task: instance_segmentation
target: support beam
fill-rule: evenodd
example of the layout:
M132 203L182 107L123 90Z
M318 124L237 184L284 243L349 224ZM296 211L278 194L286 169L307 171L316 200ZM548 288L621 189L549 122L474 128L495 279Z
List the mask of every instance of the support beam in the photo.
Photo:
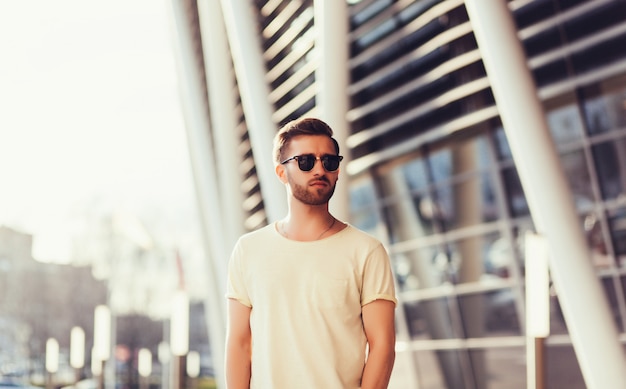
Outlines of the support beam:
M207 268L202 270L207 276L208 292L205 304L208 332L217 384L221 388L226 387L223 370L224 362L225 328L226 316L226 303L223 297L226 289L225 282L227 275L227 261L222 259L228 257L223 236L220 201L212 140L210 134L211 126L203 83L203 70L199 65L196 48L197 42L187 14L190 3L185 1L170 0L174 39L174 49L177 61L178 81L181 95L183 114L186 126L188 145L196 192L205 256L204 264Z
M219 1L205 0L198 2L199 21L201 29L205 68L208 88L211 126L214 142L219 186L218 190L220 194L221 223L223 227L226 248L232 248L237 240L245 231L244 225L245 217L242 206L245 199L241 190L242 176L238 172L238 167L241 162L241 156L236 153L240 142L238 130L237 101L238 97L235 91L235 76L232 70L231 59L221 6ZM227 262L228 256L216 260Z
M272 117L273 109L269 97L269 87L265 81L265 65L262 54L259 29L252 0L221 0L227 34L239 87L241 98L252 147L257 174L259 178L266 213L269 223L278 220L287 215L287 203L285 187L276 176L272 155L273 139L280 124L274 123Z
M466 6L483 59L513 156L537 231L546 237L551 251L550 262L551 273L582 373L588 388L599 389L615 387L616 383L626 382L626 362L609 306L591 263L591 258L574 202L547 124L541 103L520 42L512 15L505 0L466 0Z
M341 166L346 167L350 160L350 153L345 142L349 134L349 125L347 119L347 114L349 103L347 92L349 84L349 43L348 39L349 27L348 5L346 1L328 0L314 0L314 25L317 39L315 45L318 61L318 66L315 76L317 87L316 107L320 119L325 121L333 128L335 137L340 145L341 154L345 156ZM349 221L350 210L349 189L349 178L346 169L341 169L340 182L330 203L330 210L337 217L343 220Z

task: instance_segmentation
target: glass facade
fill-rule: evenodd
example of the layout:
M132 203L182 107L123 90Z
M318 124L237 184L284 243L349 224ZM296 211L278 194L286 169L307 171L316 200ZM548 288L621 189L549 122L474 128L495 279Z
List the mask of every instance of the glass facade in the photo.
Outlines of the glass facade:
M350 101L348 142L351 156L351 223L386 242L397 279L400 308L398 312L398 338L405 342L420 388L504 388L525 386L525 295L524 234L534 229L527 201L496 107L463 1L457 0L366 0L349 2L350 86L346 92ZM576 209L592 254L590 258L605 291L618 329L624 335L626 315L626 56L626 5L623 1L515 0L508 2L543 105L549 129L574 198ZM277 123L315 112L314 67L309 65L316 54L312 0L298 2L257 0L268 77L273 89ZM551 295L551 336L547 339L548 387L585 388L555 290ZM533 158L533 149L524 157Z

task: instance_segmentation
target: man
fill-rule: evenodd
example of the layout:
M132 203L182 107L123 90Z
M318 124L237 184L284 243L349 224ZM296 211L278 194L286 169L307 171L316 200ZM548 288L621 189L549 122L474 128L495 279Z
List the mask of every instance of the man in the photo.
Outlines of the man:
M286 218L239 238L229 262L228 297L228 319L226 349L226 379L228 389L252 388L273 389L370 389L387 388L395 357L394 309L396 302L393 278L387 253L378 240L337 219L329 213L328 202L333 195L339 172L339 147L329 126L321 120L309 118L289 122L278 133L274 141L275 172L287 188L289 210Z

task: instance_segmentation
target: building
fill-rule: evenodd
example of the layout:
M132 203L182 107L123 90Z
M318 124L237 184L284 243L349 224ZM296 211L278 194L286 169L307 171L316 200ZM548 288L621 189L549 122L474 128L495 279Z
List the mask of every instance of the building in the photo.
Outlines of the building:
M45 350L47 339L52 338L57 339L63 358L69 355L71 327L79 326L86 332L88 339L92 339L93 329L93 311L95 306L106 300L106 284L93 278L91 268L37 262L32 256L33 235L0 225L0 375L27 377L37 382L44 372ZM70 370L72 380L74 375ZM62 358L61 362L67 362Z
M320 116L335 128L347 156L343 170L346 193L338 193L338 215L383 240L390 251L398 285L400 306L397 312L399 349L393 381L400 388L520 388L526 384L525 233L537 229L520 176L520 160L536 158L537 150L530 149L515 157L494 97L493 80L488 77L474 28L463 0L369 0L341 2L333 0L244 0L240 1L173 1L181 74L192 157L205 228L206 244L215 276L215 292L206 300L215 322L211 336L221 346L225 261L237 235L279 218L284 195L273 176L270 154L272 134L286 121L306 115ZM626 2L605 0L511 0L507 3L534 82L579 223L589 250L590 271L604 292L598 304L610 307L609 327L615 327L623 349L626 338L626 55ZM575 352L570 330L579 321L565 321L561 306L566 296L551 290L550 335L546 338L547 387L585 388L593 379Z

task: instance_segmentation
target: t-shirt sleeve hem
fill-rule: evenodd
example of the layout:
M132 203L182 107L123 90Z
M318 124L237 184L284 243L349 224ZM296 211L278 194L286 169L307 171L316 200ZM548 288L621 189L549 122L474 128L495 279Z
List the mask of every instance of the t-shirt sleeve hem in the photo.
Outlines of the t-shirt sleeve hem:
M368 304L376 300L387 300L393 302L397 307L397 300L394 296L386 294L379 294L370 297L367 299L363 300L361 306L367 305Z
M242 298L235 295L230 294L226 294L226 298L229 299L235 300L247 307L252 308L252 304L248 301L247 300Z

